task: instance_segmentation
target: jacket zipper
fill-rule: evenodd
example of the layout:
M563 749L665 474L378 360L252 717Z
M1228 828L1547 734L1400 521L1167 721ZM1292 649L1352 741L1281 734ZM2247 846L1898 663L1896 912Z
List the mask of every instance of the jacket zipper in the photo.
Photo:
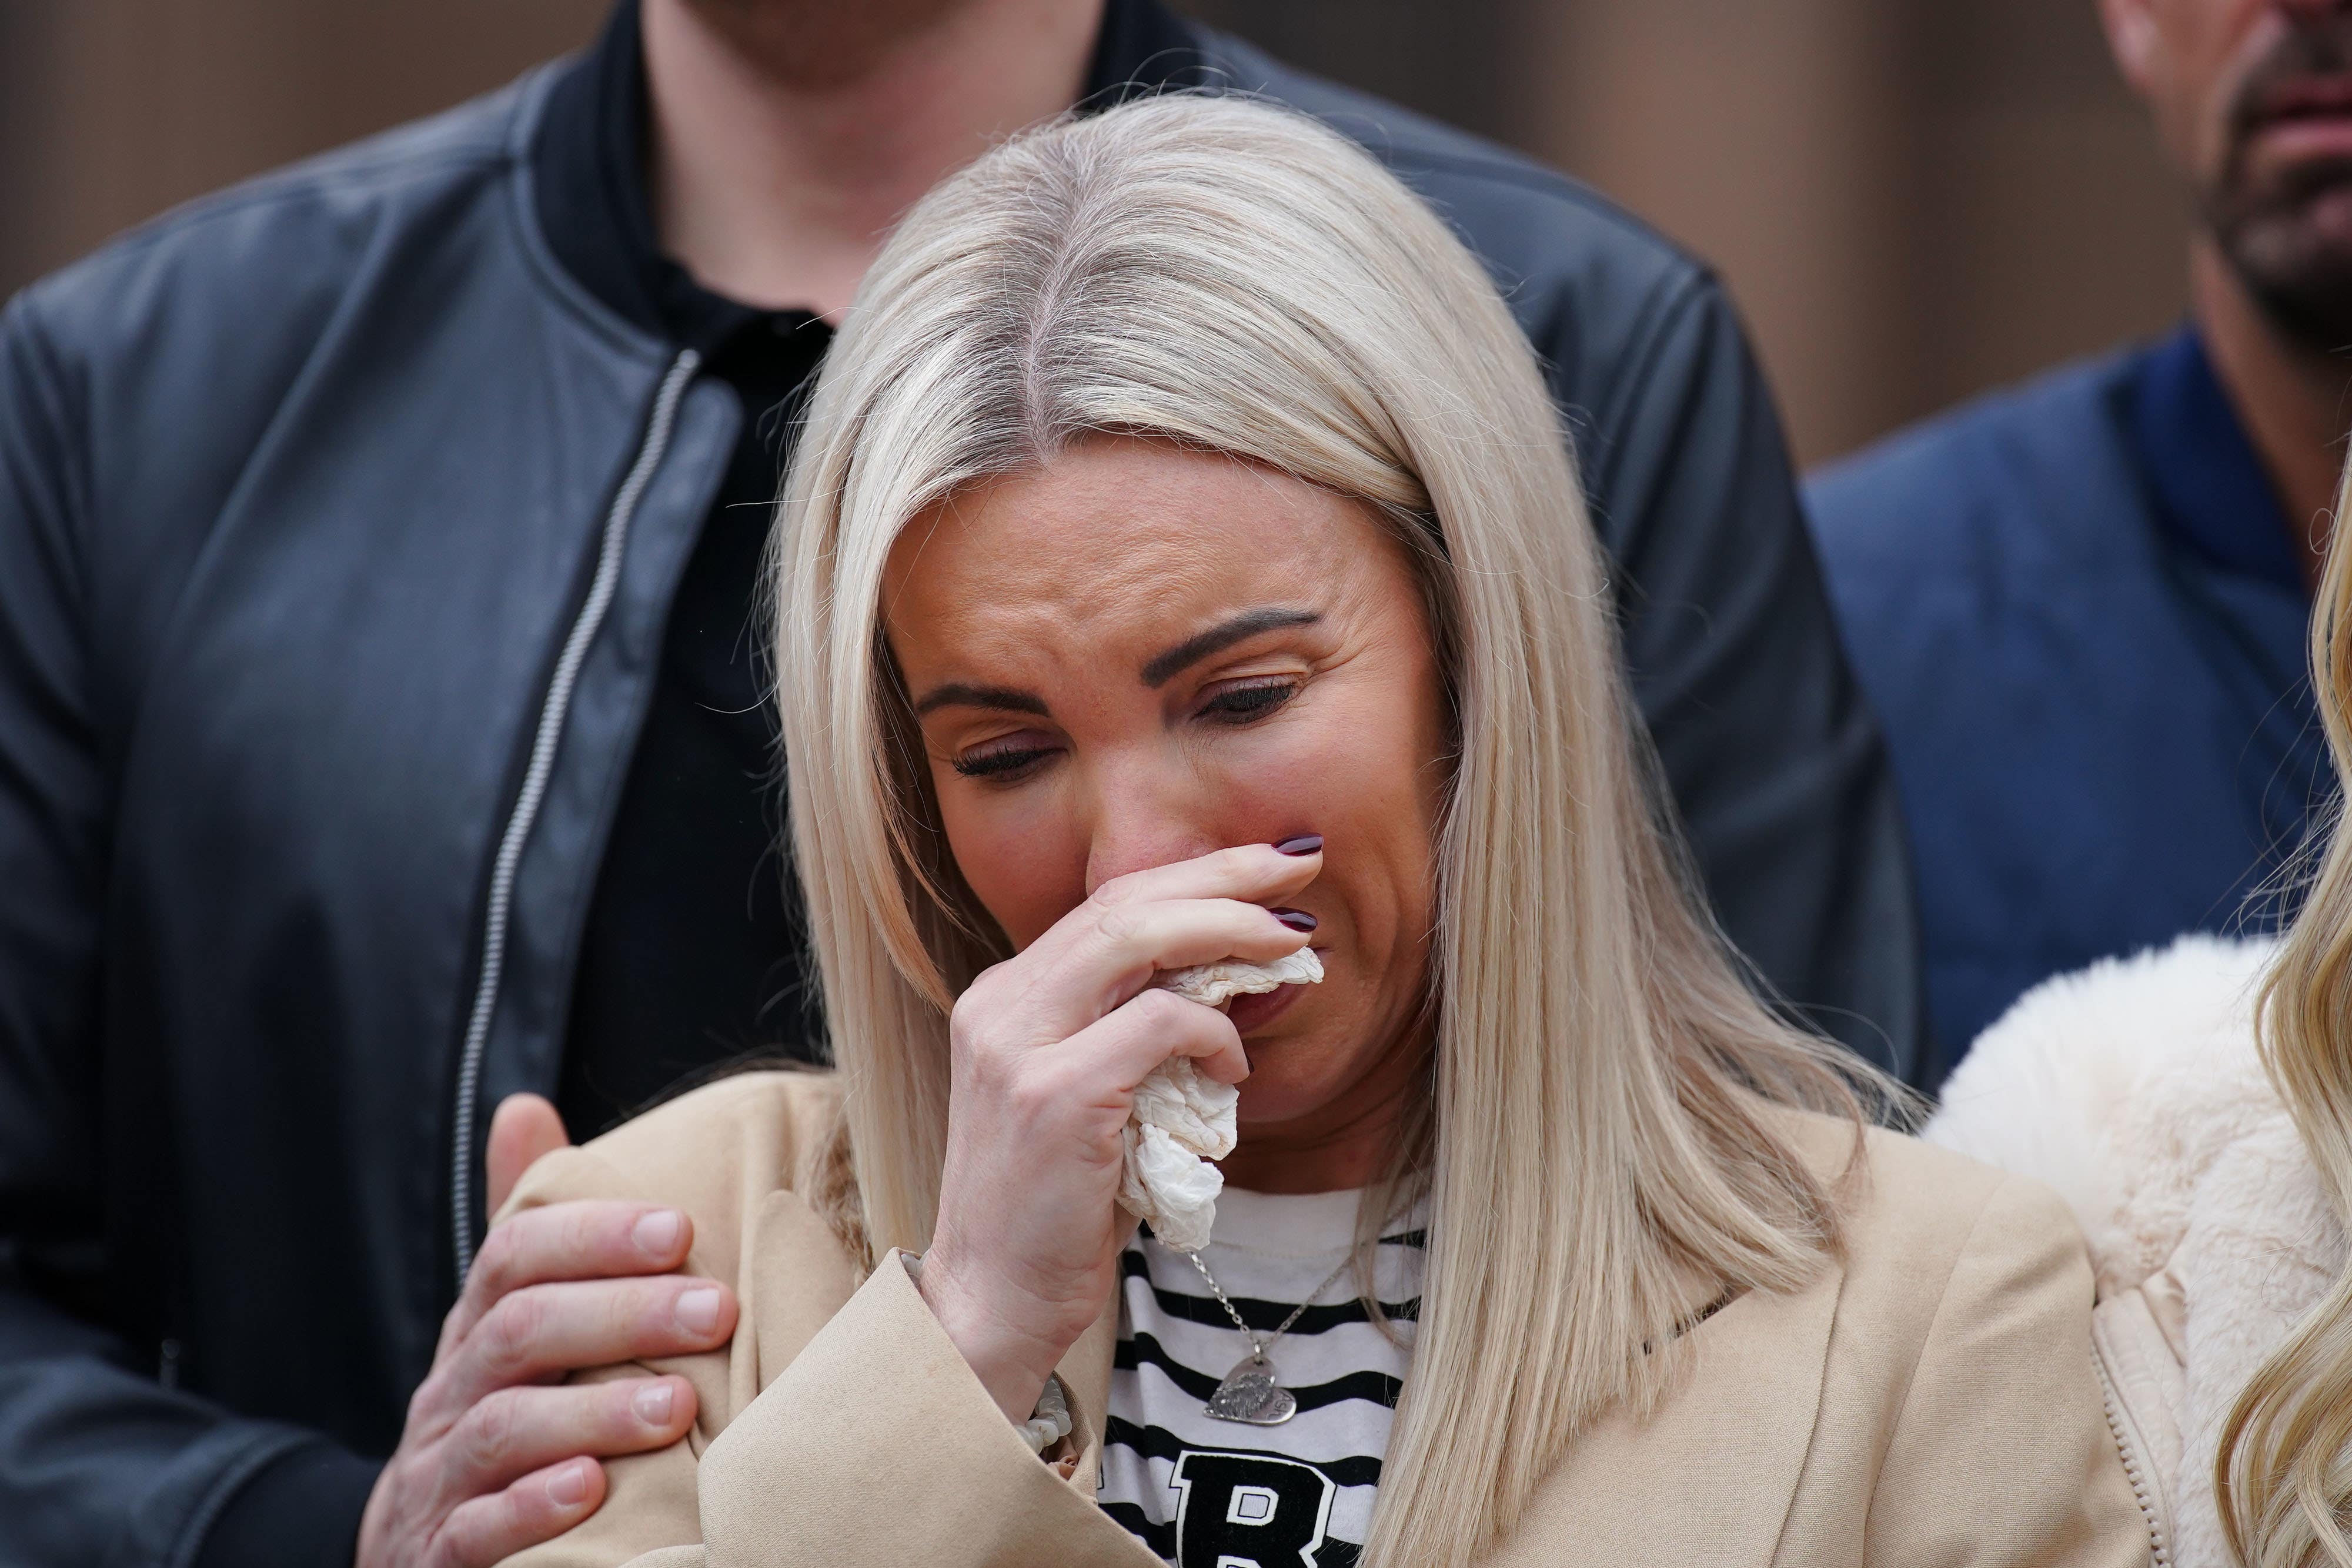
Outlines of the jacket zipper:
M451 1220L458 1282L462 1288L474 1257L474 1140L483 1063L500 988L513 893L521 855L543 800L581 667L617 591L625 542L641 496L664 458L684 392L699 366L698 353L682 350L660 385L638 454L612 503L604 527L598 562L590 588L562 647L540 714L524 779L499 843L490 879L478 981L464 1041L456 1093Z
M2106 1420L2151 1541L2151 1568L2172 1568L2172 1555L2168 1534L2149 1477L2152 1468L2144 1458L2137 1428L2127 1418L2127 1409L2108 1364L2097 1325L2095 1322L2093 1366L2100 1386Z

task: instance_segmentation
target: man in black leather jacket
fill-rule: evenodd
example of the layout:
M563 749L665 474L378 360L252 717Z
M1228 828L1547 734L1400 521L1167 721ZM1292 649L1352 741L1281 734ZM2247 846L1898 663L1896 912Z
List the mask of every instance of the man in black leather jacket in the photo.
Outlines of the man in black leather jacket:
M753 1050L810 1051L792 899L773 854L772 709L761 699L751 595L793 387L823 350L824 312L748 306L672 256L682 209L651 210L665 112L711 108L650 101L635 0L593 50L473 105L173 213L16 297L0 321L0 1563L341 1563L482 1226L485 1108L520 1090L551 1094L583 1137L677 1079ZM1909 883L1888 771L1832 632L1769 402L1722 293L1706 271L1584 189L1491 147L1297 73L1138 0L1110 0L1095 37L1086 103L1161 86L1242 86L1329 118L1430 197L1490 265L1548 364L1616 572L1633 683L1723 926L1779 991L1881 1062L1913 1071L1922 1048Z

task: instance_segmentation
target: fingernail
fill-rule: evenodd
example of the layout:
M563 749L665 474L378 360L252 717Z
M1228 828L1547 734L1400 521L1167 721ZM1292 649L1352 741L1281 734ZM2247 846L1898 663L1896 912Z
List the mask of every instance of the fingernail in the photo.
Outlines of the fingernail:
M634 1239L643 1252L652 1257L667 1258L674 1252L682 1230L682 1216L674 1210L661 1210L646 1214L638 1220L633 1229Z
M675 1309L676 1320L690 1333L699 1335L710 1333L719 1322L720 1311L720 1292L712 1286L688 1291L677 1299Z
M1268 911L1278 922L1294 930L1304 933L1308 933L1316 930L1319 923L1315 915L1306 911L1286 908L1273 908Z
M1282 853L1296 856L1304 856L1319 852L1323 846L1323 840L1320 834L1305 834L1292 837L1276 842L1273 847Z
M566 1465L551 1475L546 1485L551 1501L560 1508L574 1509L586 1500L590 1489L589 1461L582 1460Z
M666 1426L670 1420L675 1405L675 1386L666 1382L652 1382L639 1389L633 1397L633 1408L639 1418L648 1425L657 1427Z

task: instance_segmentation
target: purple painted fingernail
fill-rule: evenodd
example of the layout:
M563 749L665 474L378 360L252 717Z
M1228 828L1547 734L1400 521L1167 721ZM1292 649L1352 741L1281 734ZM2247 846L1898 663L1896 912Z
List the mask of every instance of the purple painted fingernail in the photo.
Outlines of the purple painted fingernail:
M1273 844L1278 852L1295 856L1304 856L1319 852L1323 846L1323 840L1320 834L1305 834L1289 838Z
M1310 933L1317 929L1319 923L1317 917L1308 912L1287 908L1270 908L1268 912L1279 922L1291 929L1304 933Z

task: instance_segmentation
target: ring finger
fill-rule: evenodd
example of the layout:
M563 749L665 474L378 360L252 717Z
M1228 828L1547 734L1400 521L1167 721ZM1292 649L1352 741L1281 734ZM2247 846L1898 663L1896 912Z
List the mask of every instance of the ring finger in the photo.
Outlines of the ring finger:
M676 1275L601 1281L550 1282L509 1293L486 1314L450 1362L446 1385L450 1408L467 1408L495 1389L533 1382L579 1368L604 1366L710 1349L725 1341L733 1329L737 1311L731 1292L709 1281Z
M530 1472L572 1456L609 1457L656 1449L678 1438L691 1424L698 1406L695 1390L683 1376L663 1375L558 1386L523 1386L499 1390L479 1400L443 1438L438 1486L445 1507L501 1490Z

